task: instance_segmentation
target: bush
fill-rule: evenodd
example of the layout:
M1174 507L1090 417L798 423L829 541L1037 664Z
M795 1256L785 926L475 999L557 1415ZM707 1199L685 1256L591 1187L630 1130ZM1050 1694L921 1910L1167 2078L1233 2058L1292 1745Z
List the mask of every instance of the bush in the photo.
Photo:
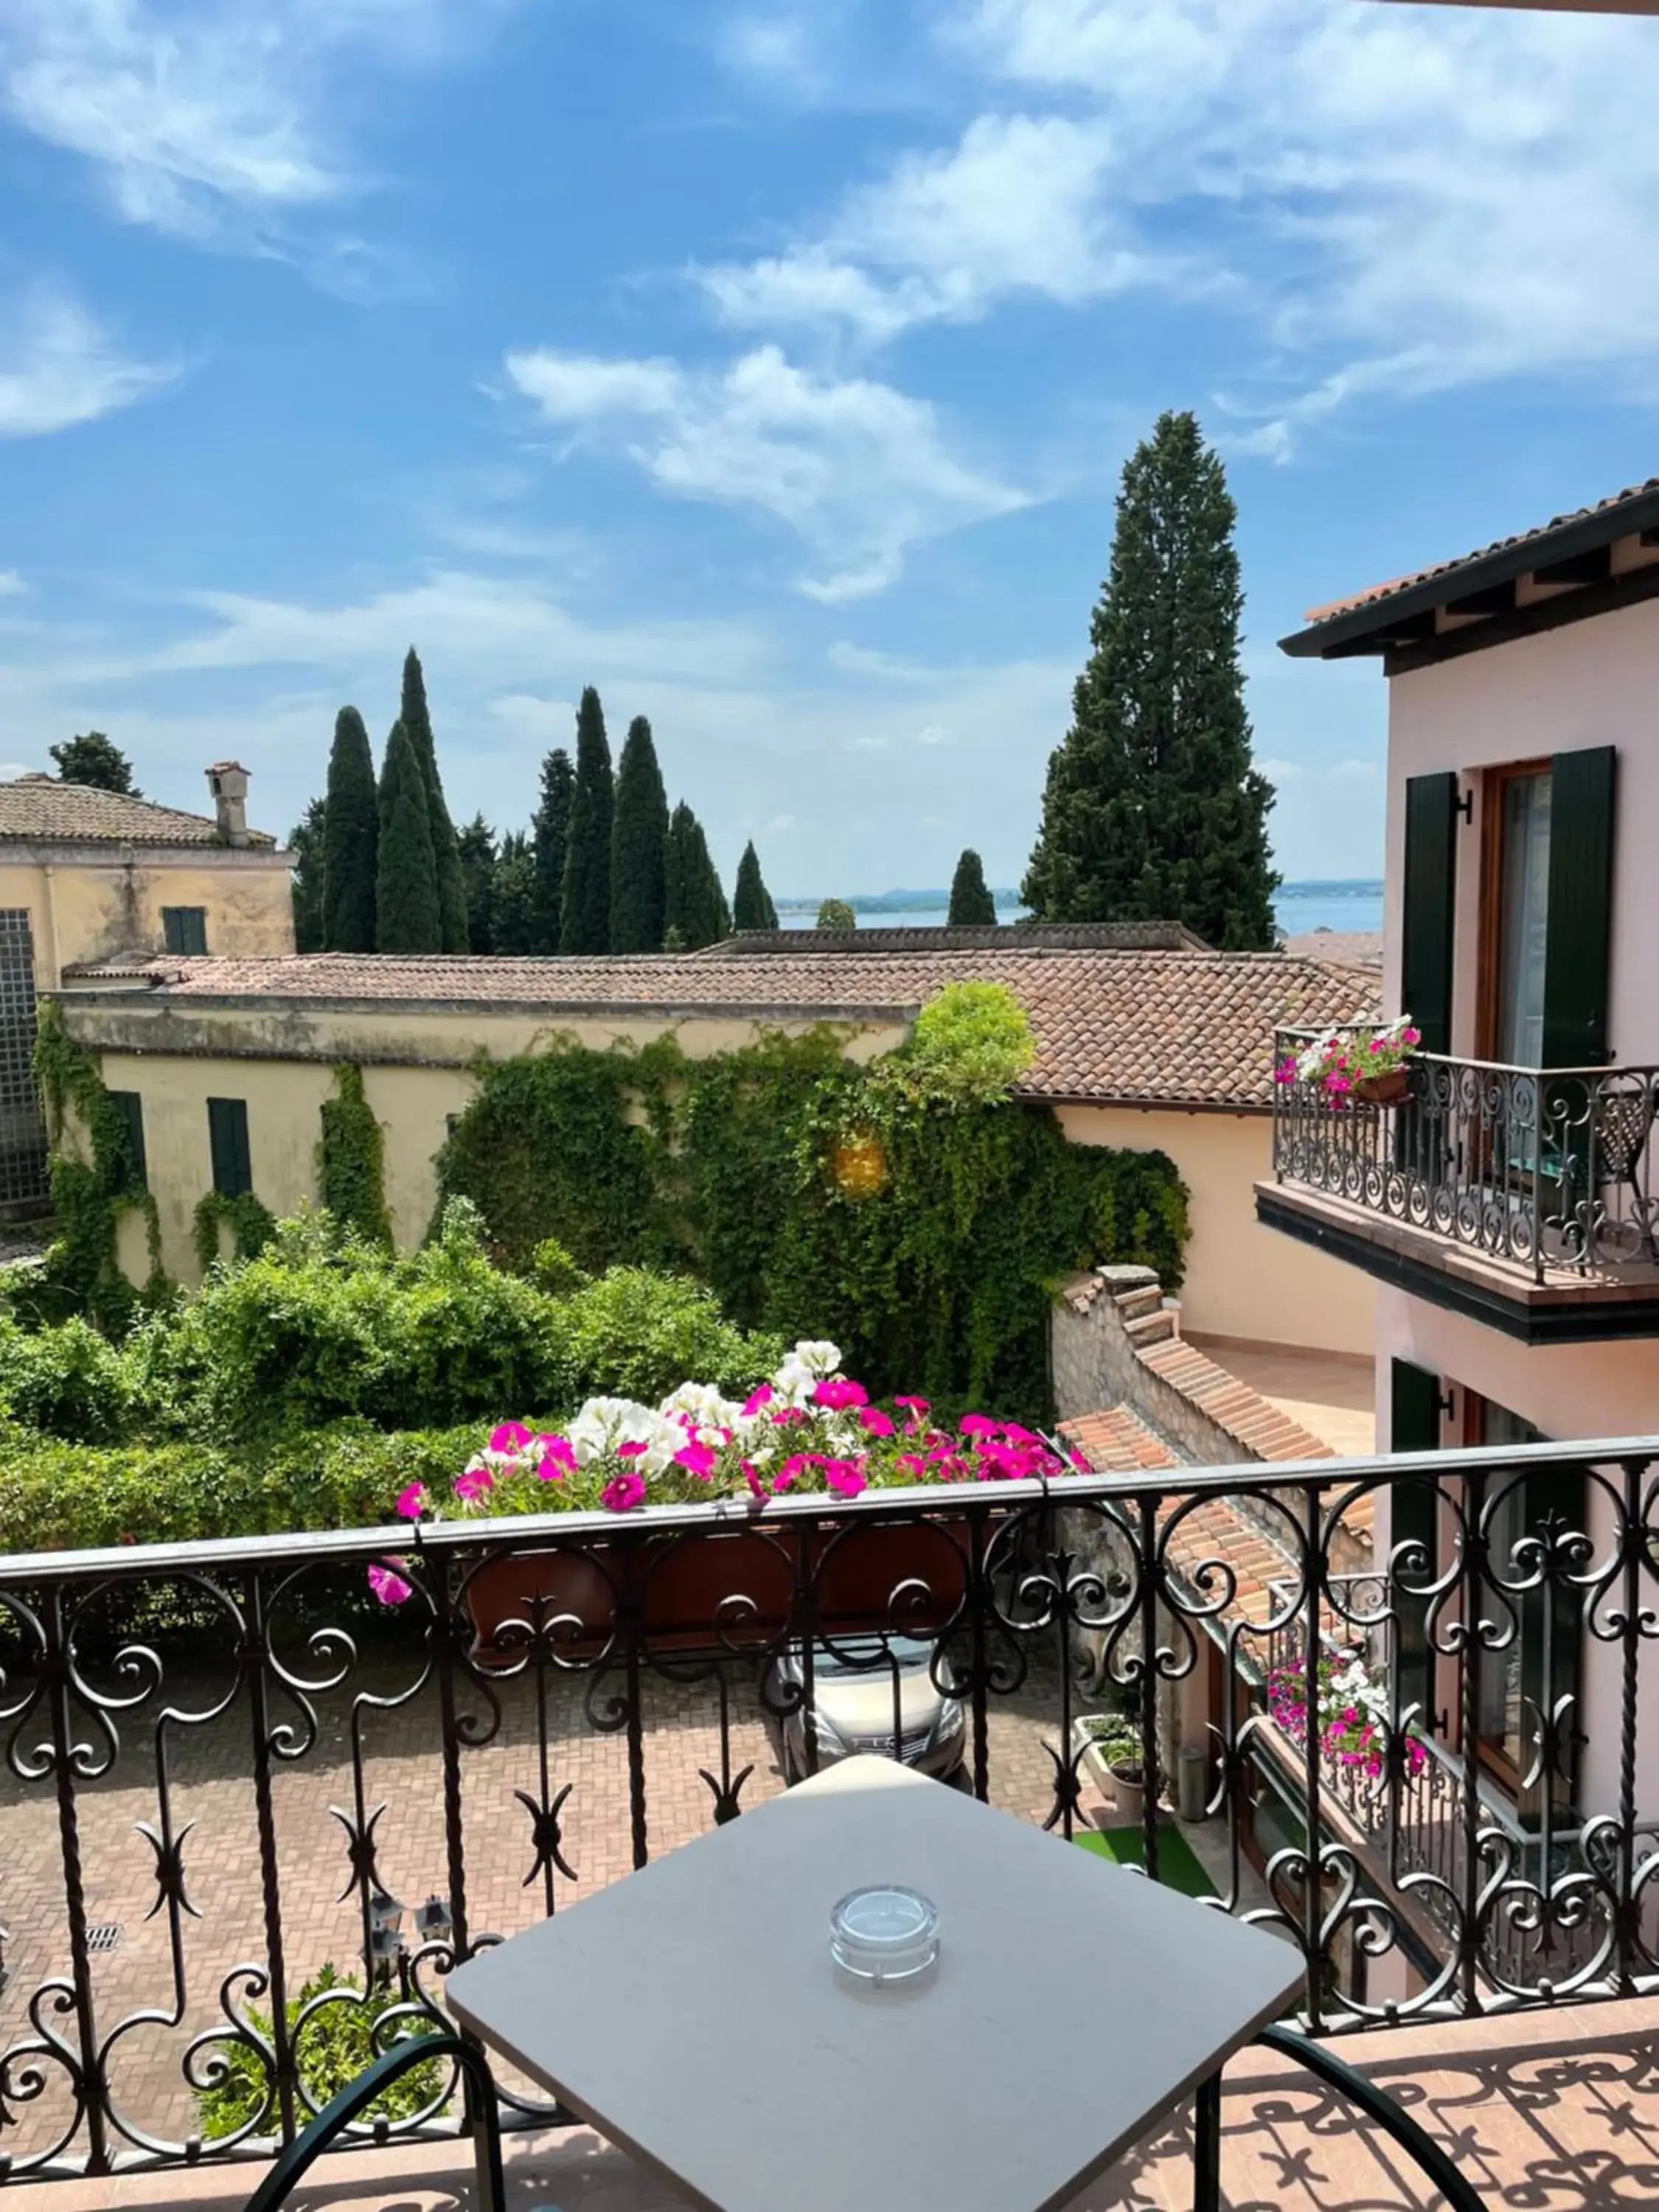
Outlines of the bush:
M725 1392L743 1394L778 1364L787 1346L780 1335L741 1330L726 1321L712 1293L689 1278L664 1276L637 1267L616 1267L562 1303L576 1401L590 1395L619 1395L655 1401L689 1379L712 1383Z
M8 1314L0 1314L0 1403L15 1421L49 1434L98 1444L117 1442L132 1433L141 1403L133 1360L79 1316L38 1331L27 1330Z
M921 1008L909 1043L893 1062L896 1079L913 1097L955 1106L988 1105L1006 1098L1036 1057L1031 1024L1022 1004L1006 985L967 980L945 986Z
M383 2014L403 2000L398 1988L379 1984L364 1997L362 1984L340 1974L328 1963L285 2006L290 2027L314 1999L329 1996L299 2029L294 2048L300 2075L312 2103L319 2109L357 2078L380 2054L373 2029ZM271 2078L260 2059L243 2043L230 2041L218 2046L228 2065L225 2078L214 2087L196 2093L202 2135L210 2141L231 2136L266 2115L265 2133L275 2130L265 2107L275 2092ZM395 2121L411 2118L440 2094L447 2077L444 2063L436 2058L399 2076L365 2115ZM409 2018L398 2024L396 2034L436 2033L434 2022ZM270 2015L252 2010L250 2023L268 2038L271 2033Z

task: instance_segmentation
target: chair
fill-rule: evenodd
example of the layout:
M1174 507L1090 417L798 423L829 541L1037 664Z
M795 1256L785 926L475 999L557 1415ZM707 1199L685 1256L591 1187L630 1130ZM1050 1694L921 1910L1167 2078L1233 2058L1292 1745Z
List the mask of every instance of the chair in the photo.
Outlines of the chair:
M1333 2055L1327 2046L1283 2026L1272 2025L1259 2032L1256 2042L1292 2059L1356 2106L1406 2152L1443 2196L1450 2212L1487 2212L1480 2198L1447 2154L1390 2095ZM1217 2075L1200 2087L1195 2117L1195 2212L1214 2212L1219 2204L1220 2079Z
M506 2212L505 2190L495 2087L487 2062L478 2047L454 2034L409 2035L398 2040L324 2108L277 2160L247 2204L246 2212L277 2212L316 2160L330 2149L346 2128L377 2100L389 2084L413 2067L437 2059L453 2063L464 2078L476 2154L479 2212Z

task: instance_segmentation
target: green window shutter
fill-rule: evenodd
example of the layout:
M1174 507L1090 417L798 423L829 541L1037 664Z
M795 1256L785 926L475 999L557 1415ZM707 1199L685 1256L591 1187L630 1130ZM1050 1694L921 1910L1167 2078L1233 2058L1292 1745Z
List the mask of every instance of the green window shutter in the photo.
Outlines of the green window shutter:
M1424 1049L1441 1054L1450 1050L1458 781L1455 772L1411 778L1407 783L1401 1012L1407 1013L1422 1034Z
M1436 1487L1420 1480L1396 1480L1390 1489L1390 1549L1409 1541L1423 1545L1428 1565L1395 1580L1392 1601L1396 1620L1395 1656L1401 1709L1415 1705L1425 1729L1433 1728L1433 1657L1428 1637L1428 1599L1420 1594L1422 1585L1433 1578L1438 1569L1438 1495ZM1391 1450L1396 1453L1435 1450L1441 1445L1441 1380L1437 1375L1396 1358L1391 1368Z
M207 1102L214 1188L222 1196L233 1197L252 1191L252 1184L246 1101L210 1097Z
M141 1094L133 1091L112 1091L108 1093L109 1100L122 1124L122 1159L120 1164L118 1188L125 1192L141 1192L148 1188L147 1164Z
M162 911L165 949L170 953L185 956L204 956L207 953L206 913L204 907L163 907Z
M1552 763L1547 925L1545 959L1542 1060L1546 1066L1600 1066L1609 1059L1608 1012L1616 763L1616 750L1609 746L1558 753Z

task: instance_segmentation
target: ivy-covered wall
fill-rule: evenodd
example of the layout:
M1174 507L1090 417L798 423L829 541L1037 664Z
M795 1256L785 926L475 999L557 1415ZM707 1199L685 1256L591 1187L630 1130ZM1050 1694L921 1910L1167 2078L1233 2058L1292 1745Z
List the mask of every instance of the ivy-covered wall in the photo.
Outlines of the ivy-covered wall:
M439 1157L441 1190L476 1202L505 1263L524 1268L550 1237L586 1268L626 1260L686 1267L707 1281L739 1325L833 1337L854 1371L879 1391L918 1390L950 1405L978 1399L1035 1412L1048 1406L1047 1322L1054 1286L1077 1267L1105 1260L1143 1261L1178 1288L1188 1229L1185 1187L1166 1154L1070 1145L1050 1110L1009 1099L1006 1080L954 1085L948 1066L914 1048L863 1066L847 1059L841 1032L830 1029L693 1060L670 1041L602 1052L556 1038L546 1051L478 1068L477 1093Z

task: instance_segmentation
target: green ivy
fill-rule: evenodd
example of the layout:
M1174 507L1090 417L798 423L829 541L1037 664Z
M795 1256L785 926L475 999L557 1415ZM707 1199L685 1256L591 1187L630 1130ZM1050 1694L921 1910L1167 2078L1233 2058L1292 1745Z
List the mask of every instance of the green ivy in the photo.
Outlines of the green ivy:
M1032 1418L1048 1410L1048 1328L1057 1285L1076 1268L1109 1260L1153 1266L1170 1291L1179 1288L1188 1227L1186 1189L1167 1154L1070 1144L1051 1109L1008 1095L1030 1048L1023 1014L1011 1020L1007 993L986 986L955 995L908 1048L865 1066L846 1055L847 1033L830 1027L693 1061L670 1042L599 1053L557 1037L544 1052L477 1068L478 1091L438 1159L441 1192L471 1198L507 1262L525 1268L549 1236L588 1270L638 1257L694 1271L738 1327L834 1338L853 1372L879 1394L920 1389L946 1407L981 1400Z
M53 1277L100 1328L117 1333L129 1323L139 1300L118 1262L117 1243L119 1219L127 1212L138 1211L145 1218L150 1270L144 1297L159 1304L171 1289L161 1264L159 1213L153 1194L145 1188L132 1154L127 1126L110 1096L94 1056L69 1036L59 1006L49 1001L40 1010L33 1063L48 1124L50 1188L56 1231L51 1261Z
M240 1261L255 1258L270 1240L276 1227L275 1217L252 1191L233 1196L211 1189L198 1202L193 1218L194 1245L198 1262L204 1275L222 1259L222 1224L231 1229L234 1257Z
M340 1224L364 1240L390 1246L392 1231L385 1198L384 1133L367 1101L362 1067L343 1062L335 1068L336 1096L321 1106L322 1134L317 1158L320 1203Z

